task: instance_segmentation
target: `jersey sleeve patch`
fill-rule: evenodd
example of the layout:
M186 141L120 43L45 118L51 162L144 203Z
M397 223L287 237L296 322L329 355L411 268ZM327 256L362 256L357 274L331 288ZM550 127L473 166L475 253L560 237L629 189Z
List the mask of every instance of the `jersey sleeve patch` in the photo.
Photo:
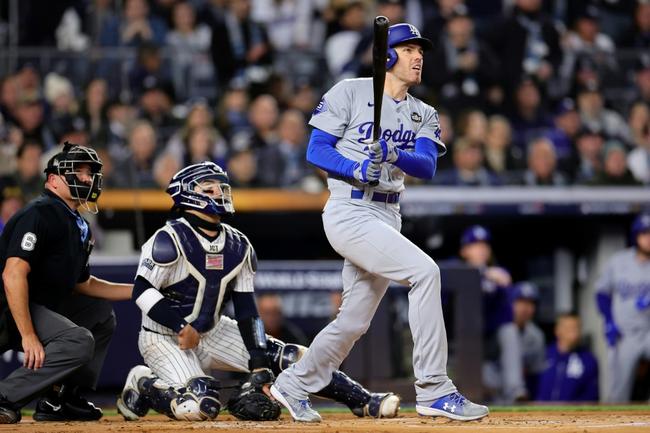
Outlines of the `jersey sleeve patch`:
M23 250L28 251L33 251L37 241L37 237L34 233L30 232L28 232L23 235L20 246Z
M312 113L314 116L324 112L328 110L328 106L326 101L325 98L322 98L319 103L313 111L313 113Z
M153 245L152 252L152 260L158 264L165 265L175 262L178 257L178 252L175 244L170 234L161 230L156 234Z

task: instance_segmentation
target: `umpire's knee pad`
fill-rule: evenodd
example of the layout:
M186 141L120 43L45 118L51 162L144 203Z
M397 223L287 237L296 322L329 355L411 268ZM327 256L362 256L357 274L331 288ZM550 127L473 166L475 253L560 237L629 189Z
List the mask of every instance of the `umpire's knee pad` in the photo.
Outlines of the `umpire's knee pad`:
M288 344L272 337L268 337L267 342L267 347L266 352L273 372L276 376L285 369L302 358L307 349L305 346L294 344Z
M212 377L206 376L200 376L189 379L186 384L184 397L189 401L193 397L197 404L194 412L199 412L192 415L198 415L198 418L202 420L210 419L211 420L216 418L221 408L219 397L220 382ZM195 406L188 403L187 406Z

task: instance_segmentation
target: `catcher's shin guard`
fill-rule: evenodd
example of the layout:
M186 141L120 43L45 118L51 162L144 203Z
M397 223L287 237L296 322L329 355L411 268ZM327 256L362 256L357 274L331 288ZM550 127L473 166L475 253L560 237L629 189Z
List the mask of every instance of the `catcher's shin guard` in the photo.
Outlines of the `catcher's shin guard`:
M177 419L172 408L172 402L182 395L172 387L166 387L156 384L157 378L155 377L141 379L139 386L142 394L146 396L152 409L159 413L166 415L173 419Z
M186 392L191 393L198 401L200 416L201 419L207 419L212 420L217 417L221 408L221 404L219 400L219 390L221 387L219 381L209 376L201 376L189 379L186 385Z
M399 410L399 405L400 401L399 397L392 393L371 393L357 382L353 380L343 372L337 370L333 374L330 384L317 393L316 395L333 400L346 405L355 415L360 417L369 416L377 418L391 418L396 416Z

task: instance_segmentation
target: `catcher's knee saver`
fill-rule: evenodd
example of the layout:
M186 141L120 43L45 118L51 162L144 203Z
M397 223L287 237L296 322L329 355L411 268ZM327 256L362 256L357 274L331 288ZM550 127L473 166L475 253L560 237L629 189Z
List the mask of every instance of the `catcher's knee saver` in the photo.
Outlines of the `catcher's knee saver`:
M280 340L270 337L267 339L267 346L266 353L270 363L273 373L277 376L282 371L297 361L303 356L307 349L305 346L294 344L289 344L285 343Z

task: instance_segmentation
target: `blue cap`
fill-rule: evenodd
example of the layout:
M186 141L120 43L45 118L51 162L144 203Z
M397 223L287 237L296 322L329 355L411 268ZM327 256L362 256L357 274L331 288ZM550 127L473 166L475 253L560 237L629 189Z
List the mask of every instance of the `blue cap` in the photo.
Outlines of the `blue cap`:
M537 301L539 296L538 290L536 286L529 282L524 281L524 282L515 283L512 287L512 296L513 300L523 299L533 301Z
M639 234L644 233L650 231L650 213L642 213L637 216L634 221L631 228L631 233L634 241Z
M491 240L491 235L489 231L484 227L480 225L475 225L466 229L462 234L460 242L462 246L472 243L479 242L485 242L489 243Z
M558 105L556 109L555 115L560 116L568 112L572 111L576 111L576 106L574 102L571 98L563 98Z

